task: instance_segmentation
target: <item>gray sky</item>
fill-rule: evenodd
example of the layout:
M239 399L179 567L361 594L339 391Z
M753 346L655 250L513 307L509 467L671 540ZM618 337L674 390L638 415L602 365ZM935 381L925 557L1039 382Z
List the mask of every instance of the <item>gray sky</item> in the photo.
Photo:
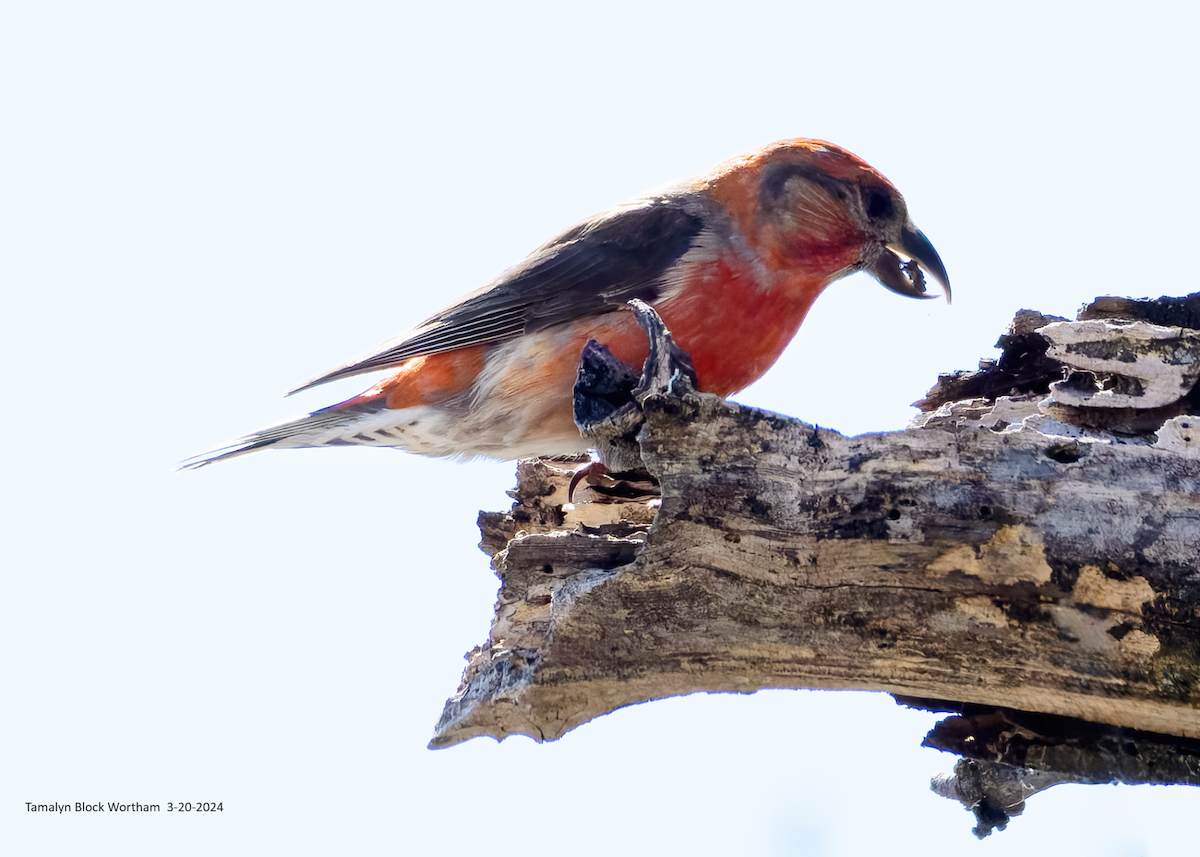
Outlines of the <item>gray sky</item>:
M975 366L1020 307L1067 315L1096 294L1182 294L1200 287L1191 262L1200 213L1196 151L1197 11L1186 4L884 3L327 3L7 3L0 16L0 278L6 295L0 342L8 372L0 615L4 704L0 823L10 854L65 854L119 847L122 854L530 852L659 854L1074 853L1121 855L1181 853L1200 804L1200 789L1063 787L1037 797L1009 830L976 845L969 814L926 790L953 759L918 747L934 716L900 710L885 695L780 692L671 700L622 710L552 743L478 740L437 754L424 749L443 702L457 687L464 652L485 639L496 588L474 526L477 509L506 509L512 464L450 464L382 450L279 451L181 475L172 463L243 432L360 391L358 379L282 401L281 392L407 328L591 212L780 137L821 136L863 156L897 185L951 273L955 303L904 301L860 274L827 291L779 364L738 399L851 433L901 428L938 372ZM223 800L219 815L27 814L24 802Z

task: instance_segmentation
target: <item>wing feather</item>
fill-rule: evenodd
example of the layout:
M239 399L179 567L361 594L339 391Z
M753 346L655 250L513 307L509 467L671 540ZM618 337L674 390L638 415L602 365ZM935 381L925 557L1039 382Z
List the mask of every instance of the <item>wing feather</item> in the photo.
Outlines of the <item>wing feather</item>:
M653 303L669 280L672 266L699 241L705 226L700 214L687 210L679 199L668 195L642 200L612 209L563 233L492 282L431 317L417 328L342 366L321 375L296 388L293 393L335 380L372 371L397 367L412 358L511 339L561 323L615 309L634 297Z

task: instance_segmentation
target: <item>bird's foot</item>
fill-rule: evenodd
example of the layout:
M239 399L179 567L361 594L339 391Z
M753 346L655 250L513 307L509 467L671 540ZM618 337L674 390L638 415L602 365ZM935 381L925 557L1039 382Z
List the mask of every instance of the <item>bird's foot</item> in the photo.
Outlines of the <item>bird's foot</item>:
M635 299L628 302L637 322L643 329L649 340L650 352L644 364L640 382L633 392L635 400L640 404L653 395L660 394L681 395L695 390L696 374L690 355L673 341L672 334L656 311L643 301Z
M575 492L582 482L595 494L604 499L617 502L647 500L660 496L659 481L645 468L621 471L613 471L597 458L578 468L573 474L569 484L567 502L573 504Z
M673 342L671 334L656 311L645 302L635 299L628 303L649 341L649 353L639 377L632 369L613 355L606 346L590 339L581 354L573 396L574 419L584 437L592 442L608 472L643 470L637 435L643 422L642 405L649 397L659 394L682 395L695 389L695 372L689 355Z

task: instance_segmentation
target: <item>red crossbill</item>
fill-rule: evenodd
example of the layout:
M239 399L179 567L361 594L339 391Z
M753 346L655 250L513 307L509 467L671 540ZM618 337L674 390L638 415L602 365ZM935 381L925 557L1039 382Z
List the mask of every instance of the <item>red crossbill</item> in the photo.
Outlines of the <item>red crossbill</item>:
M634 297L653 305L692 360L699 390L725 396L744 388L766 372L796 333L817 296L835 280L862 269L892 291L914 298L926 297L922 268L950 294L947 274L933 246L913 225L901 194L880 173L846 150L819 140L800 139L778 142L734 158L697 177L605 210L561 234L493 281L368 354L304 383L298 390L365 372L390 372L363 394L298 419L241 437L226 446L185 461L180 467L193 468L260 449L358 445L394 447L429 456L508 459L575 454L587 450L572 414L572 393L580 353L590 338L605 345L623 362L639 367L647 354L647 338L623 305Z

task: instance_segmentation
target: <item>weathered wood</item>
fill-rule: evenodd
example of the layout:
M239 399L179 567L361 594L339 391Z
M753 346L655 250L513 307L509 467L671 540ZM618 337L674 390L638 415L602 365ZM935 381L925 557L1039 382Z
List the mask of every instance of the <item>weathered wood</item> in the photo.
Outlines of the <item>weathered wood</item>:
M899 703L935 711L947 711L955 714L934 726L922 745L961 755L953 774L935 777L931 787L939 795L962 802L977 818L976 835L981 838L1006 826L1011 817L1022 814L1028 797L1059 784L1177 784L1200 785L1200 742L1049 715L995 708L900 698Z
M662 482L662 506L647 539L645 503L629 523L607 522L608 531L564 530L518 535L495 559L503 583L493 637L472 655L462 692L449 703L433 745L444 746L480 734L524 733L547 740L619 706L694 691L750 691L763 687L861 688L1045 712L1186 737L1200 737L1200 571L1200 460L1146 444L1049 435L1024 425L996 431L949 418L906 431L853 438L694 393L685 399L653 398L646 405L645 461Z
M884 689L902 698L948 700L959 714L932 732L926 742L966 756L957 775L934 786L975 808L981 836L1017 812L1024 797L1057 782L1196 782L1200 726L1200 423L1197 418L1200 333L1146 322L1187 317L1195 299L1161 302L1099 301L1084 310L1092 320L1071 323L1023 310L1001 343L1006 356L971 375L944 376L922 405L931 410L906 431L851 437L691 391L684 373L647 365L632 414L614 395L599 406L641 432L629 439L608 424L598 436L634 452L661 486L661 498L645 498L648 483L588 486L566 503L574 463L521 462L511 512L480 514L484 543L502 583L490 640L471 653L459 694L449 700L431 746L447 746L478 735L555 738L594 717L624 705L698 691L750 692L763 687ZM1118 303L1143 321L1111 320ZM947 395L967 390L985 397L951 402ZM580 376L607 373L602 363ZM665 337L656 352L671 354Z
M905 704L956 712L927 735L926 744L962 755L953 775L934 779L933 788L975 812L979 837L1004 826L1030 795L1061 782L1200 782L1200 332L1200 296L1152 301L1099 298L1074 323L1023 310L999 344L1005 353L974 372L944 376L919 405L927 412L903 432L851 437L697 393L653 311L638 309L660 361L648 361L639 384L599 346L584 355L575 402L590 437L625 466L640 460L650 472L629 482L591 468L572 505L566 493L580 462L521 461L510 513L480 513L483 544L502 583L490 639L471 653L460 691L449 700L430 746L442 748L479 735L526 734L545 741L623 705L698 691L751 692L764 686L887 690Z

